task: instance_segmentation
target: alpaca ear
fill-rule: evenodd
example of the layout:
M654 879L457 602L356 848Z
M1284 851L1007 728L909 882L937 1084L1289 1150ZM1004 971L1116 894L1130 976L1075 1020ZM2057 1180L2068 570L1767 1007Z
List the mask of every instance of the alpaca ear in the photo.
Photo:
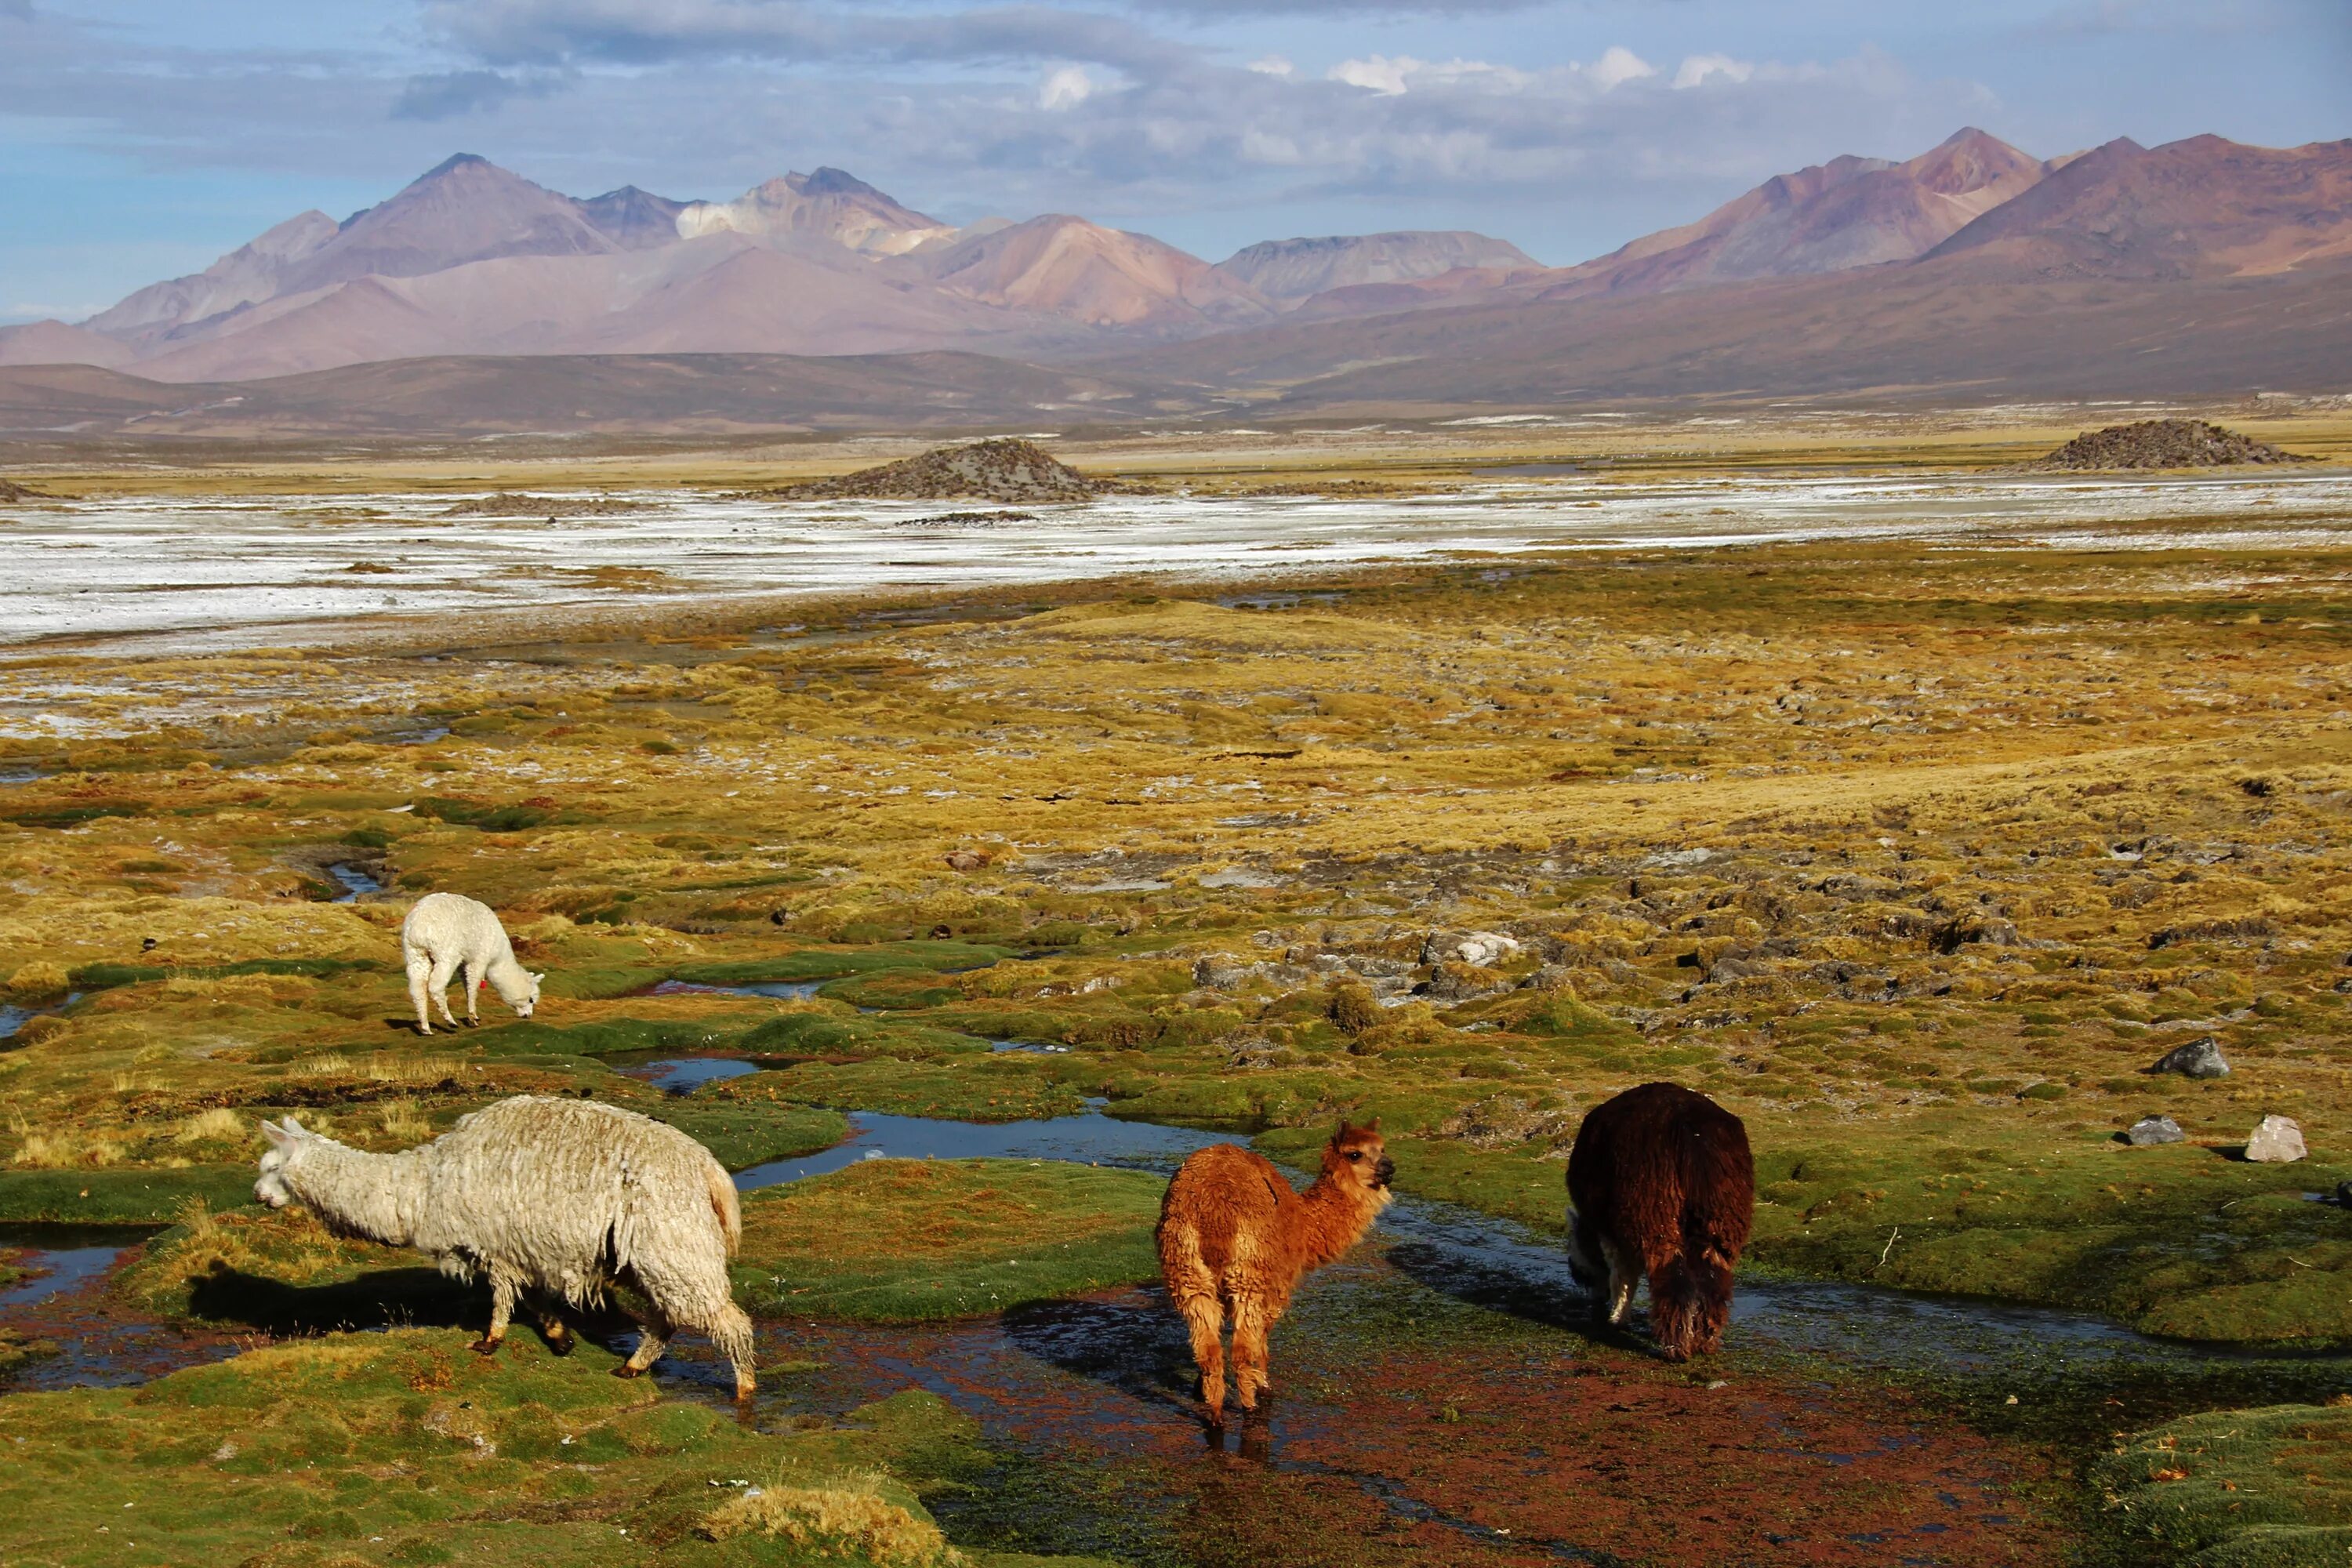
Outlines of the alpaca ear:
M266 1119L258 1123L259 1129L273 1147L281 1150L288 1148L294 1141L294 1135Z
M1363 1127L1362 1131L1379 1133L1381 1120L1376 1115Z
M282 1116L280 1124L285 1132L294 1139L312 1136L308 1130L302 1127L293 1113L289 1112Z

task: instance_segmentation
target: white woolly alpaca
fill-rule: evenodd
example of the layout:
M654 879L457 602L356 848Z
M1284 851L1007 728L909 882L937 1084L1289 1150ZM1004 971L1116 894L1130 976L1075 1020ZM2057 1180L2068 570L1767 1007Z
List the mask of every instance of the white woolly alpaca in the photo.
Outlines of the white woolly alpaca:
M729 1173L704 1147L683 1132L636 1113L592 1101L524 1096L505 1100L462 1118L445 1136L413 1150L382 1154L359 1151L299 1127L290 1114L280 1124L260 1123L271 1145L262 1157L255 1197L274 1209L299 1201L333 1233L422 1250L456 1279L488 1278L493 1296L489 1330L472 1348L487 1355L498 1350L520 1292L534 1291L551 1349L568 1354L572 1336L546 1299L586 1309L615 1281L635 1287L652 1305L638 1346L615 1375L632 1378L651 1365L677 1329L700 1331L730 1359L740 1400L754 1391L751 1322L731 1299L727 1263L741 1236L738 1194Z
M521 1018L531 1016L544 976L523 970L495 912L478 901L457 894L435 893L421 899L411 910L401 929L401 946L410 990L421 1034L431 1035L427 997L437 1003L445 1021L454 1029L457 1025L446 1002L446 988L461 965L466 974L468 1024L478 1024L478 990L486 979Z

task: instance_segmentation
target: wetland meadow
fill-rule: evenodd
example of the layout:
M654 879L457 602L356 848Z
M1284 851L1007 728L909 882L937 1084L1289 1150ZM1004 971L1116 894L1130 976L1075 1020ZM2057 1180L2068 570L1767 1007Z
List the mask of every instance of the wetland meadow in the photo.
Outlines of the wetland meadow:
M1559 426L1057 447L1117 494L1014 512L751 498L754 483L862 461L854 452L315 458L26 469L0 519L0 1559L12 1564L856 1563L997 1568L1752 1563L2341 1564L2352 1542L2352 422L2310 417L2264 434L2323 461L2263 474L2017 475L2007 466L2078 428L1925 420L1864 428ZM425 1265L251 1201L263 1116L390 1151L514 1093L589 1096L670 1121L710 1146L744 1190L737 1294L760 1324L761 1394L738 1413L723 1361L689 1337L640 1382L603 1377L630 1343L614 1315L568 1361L520 1331L492 1361L462 1353L488 1303ZM1744 1119L1758 1159L1757 1228L1722 1355L1669 1367L1637 1332L1594 1330L1560 1251L1566 1152L1585 1110L1656 1078L1699 1089ZM1277 1328L1270 1412L1204 1429L1150 1244L1161 1188L1184 1152L1233 1139L1305 1175L1336 1120L1381 1118L1402 1198ZM528 1021L485 994L480 1027L417 1037L398 953L402 914L428 890L488 902L546 989ZM2292 1118L2309 1152L2288 1164L2242 1157L2265 1116ZM2225 1077L2149 1070L2206 1040ZM2126 1131L2161 1115L2181 1137L2137 1147Z

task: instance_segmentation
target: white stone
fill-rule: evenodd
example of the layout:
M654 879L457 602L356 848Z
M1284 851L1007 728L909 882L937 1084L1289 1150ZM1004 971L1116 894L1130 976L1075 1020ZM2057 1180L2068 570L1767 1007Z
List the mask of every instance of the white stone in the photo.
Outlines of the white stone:
M2265 1115L2248 1141L2244 1155L2247 1161L2260 1163L2289 1163L2305 1158L2307 1152L2298 1124L2292 1119L2276 1115Z

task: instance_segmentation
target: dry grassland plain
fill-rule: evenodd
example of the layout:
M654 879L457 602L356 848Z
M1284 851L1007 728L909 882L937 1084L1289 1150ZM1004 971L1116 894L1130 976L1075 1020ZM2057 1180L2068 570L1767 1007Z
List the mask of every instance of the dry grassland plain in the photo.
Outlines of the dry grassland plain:
M1339 1118L1381 1117L1402 1188L1558 1231L1566 1150L1582 1111L1627 1085L1664 1077L1705 1090L1746 1120L1759 1160L1756 1268L2075 1309L2181 1339L2315 1350L2352 1343L2352 1225L2326 1194L2351 1174L2352 552L2207 549L2187 531L2160 549L2026 548L2000 538L1604 552L1357 571L1223 608L1211 588L1084 584L803 608L801 636L755 635L751 609L519 650L446 626L409 650L324 647L183 658L47 654L5 667L13 699L75 720L74 739L1 742L0 982L28 1017L0 1047L0 1220L191 1221L215 1254L315 1279L356 1277L349 1249L226 1210L244 1205L257 1117L289 1111L355 1144L401 1148L501 1094L587 1092L677 1121L738 1167L834 1142L849 1110L1005 1121L1080 1110L1231 1130L1301 1163ZM547 997L526 1024L484 992L482 1028L415 1038L395 938L408 900L460 891L498 907ZM813 1288L845 1305L906 1296L905 1258L972 1183L866 1178L835 1190L843 1214L749 1207L754 1242L854 1233L865 1201L893 1241ZM1029 1194L1003 1246L1033 1251L1049 1210L1144 1267L1150 1193L1063 1180ZM2035 428L1861 451L1824 436L1805 460L1885 468L1969 446L1965 466L2054 445ZM671 1098L609 1065L639 1052L739 1054L768 1068ZM1352 452L1269 465L1265 484L1423 483L1405 460ZM2299 1121L2311 1158L2284 1166L2238 1157L2263 1115ZM2145 1071L2167 1049L2210 1036L2233 1070L2208 1081ZM131 1270L124 1290L184 1312L188 1280ZM2172 1116L2185 1141L2132 1149L2117 1134L2145 1115ZM754 979L827 982L799 999L699 989ZM2340 457L2343 422L2262 435ZM85 474L63 490L202 480ZM340 866L388 889L342 903Z

